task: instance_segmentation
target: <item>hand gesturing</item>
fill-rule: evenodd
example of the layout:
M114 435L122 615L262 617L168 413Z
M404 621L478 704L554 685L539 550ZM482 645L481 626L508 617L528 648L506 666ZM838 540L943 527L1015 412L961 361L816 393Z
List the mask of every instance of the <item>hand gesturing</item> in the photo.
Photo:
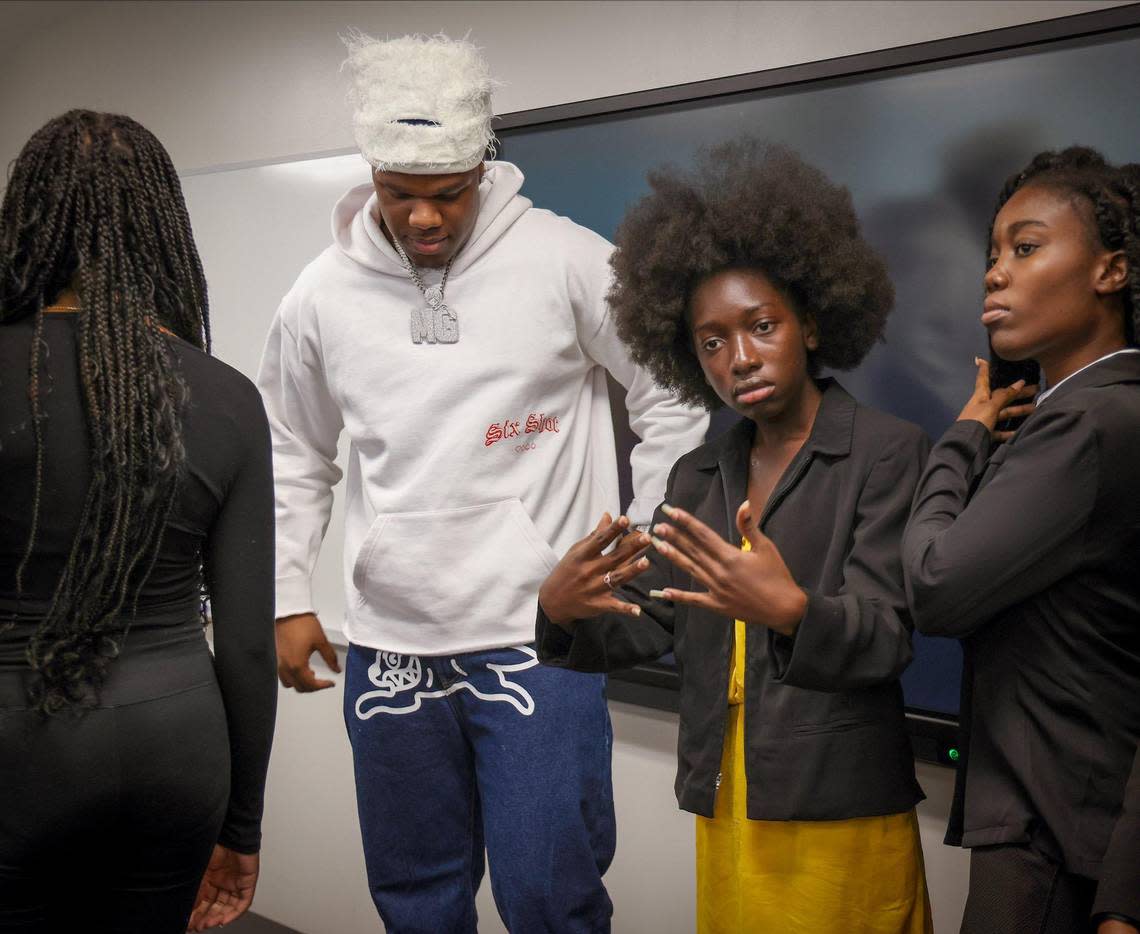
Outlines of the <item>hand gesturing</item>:
M749 503L745 501L736 512L736 523L741 535L750 542L751 550L746 553L727 542L705 524L681 509L667 505L662 508L671 521L654 526L653 546L667 559L705 588L705 593L670 588L650 594L678 603L707 608L725 617L763 625L789 637L794 633L806 609L807 596L796 584L775 545L760 530Z
M1032 399L1038 391L1038 385L1026 385L1025 380L1018 380L1008 387L991 390L989 362L976 357L977 372L974 392L956 420L975 420L981 422L990 432L995 441L1006 441L1014 435L1013 431L996 431L997 422L1030 414L1035 408L1035 403L1013 404L1019 400Z
M649 561L642 556L651 541L645 532L625 535L614 549L606 555L604 550L623 534L630 524L624 515L613 521L609 513L605 513L592 533L572 546L546 579L539 591L539 603L550 620L565 627L577 619L585 619L607 612L615 612L636 616L640 614L640 606L619 599L612 591L649 567Z

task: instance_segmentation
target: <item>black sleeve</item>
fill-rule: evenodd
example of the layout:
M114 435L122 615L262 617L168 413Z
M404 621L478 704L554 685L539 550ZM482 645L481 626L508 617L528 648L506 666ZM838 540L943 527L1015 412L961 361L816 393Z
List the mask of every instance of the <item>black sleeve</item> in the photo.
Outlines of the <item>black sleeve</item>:
M649 591L674 586L672 565L651 547L646 555L651 567L617 590L619 598L639 605L642 611L639 618L610 613L574 622L572 633L550 621L539 605L536 626L536 645L539 657L544 664L587 672L607 672L631 667L639 663L653 661L672 651L675 609L673 603L649 597ZM665 501L669 503L676 469L675 465L669 479ZM659 505L653 516L652 525L666 520Z
M1045 408L1034 413L1015 437L997 449L987 463L990 440L984 424L970 420L955 422L933 449L920 481L903 541L903 563L908 599L916 627L925 634L960 637L970 634L1001 611L1047 588L1076 569L1083 558L1085 534L1097 497L1097 446L1094 426L1077 410ZM971 499L970 492L983 469L991 474Z
M1092 916L1113 916L1140 928L1140 747L1138 747L1125 791L1121 813L1117 819L1103 863Z
M808 590L807 610L792 638L767 630L776 681L806 689L829 692L857 689L896 680L913 658L912 627L905 594L901 565L901 540L914 492L930 446L926 436L917 430L887 448L871 470L859 496L850 548L844 560L843 583L838 594L827 595Z
M230 800L218 842L240 853L258 852L265 782L274 726L277 696L274 630L274 530L271 449L267 419L253 387L248 416L242 420L244 457L229 486L206 543L205 572L210 597L216 672L226 712L231 760Z

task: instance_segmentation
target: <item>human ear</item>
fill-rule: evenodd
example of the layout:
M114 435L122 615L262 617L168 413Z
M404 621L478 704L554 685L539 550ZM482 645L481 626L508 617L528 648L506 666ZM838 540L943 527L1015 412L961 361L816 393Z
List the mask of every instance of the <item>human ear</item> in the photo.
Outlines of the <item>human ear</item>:
M810 351L815 352L819 347L819 333L818 326L813 316L806 314L802 320L802 328L805 347Z
M1114 252L1104 254L1098 263L1095 290L1098 295L1104 296L1113 294L1122 290L1127 286L1129 278L1129 263L1122 249Z

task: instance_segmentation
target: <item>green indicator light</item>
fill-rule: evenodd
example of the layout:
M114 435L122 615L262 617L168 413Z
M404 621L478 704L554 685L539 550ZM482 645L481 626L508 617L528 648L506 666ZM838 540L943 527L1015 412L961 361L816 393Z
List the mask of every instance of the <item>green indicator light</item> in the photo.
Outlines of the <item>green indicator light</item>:
M960 759L960 753L956 747L951 747L948 752L948 757L951 761L956 762Z

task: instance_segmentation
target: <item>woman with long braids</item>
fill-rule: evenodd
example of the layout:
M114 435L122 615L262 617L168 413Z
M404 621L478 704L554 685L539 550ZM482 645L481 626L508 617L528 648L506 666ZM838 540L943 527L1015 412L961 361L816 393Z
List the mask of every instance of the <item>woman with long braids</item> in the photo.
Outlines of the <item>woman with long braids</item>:
M1140 777L1134 773L1140 722L1140 502L1135 492L1140 460L1140 165L1114 167L1091 149L1041 153L1005 184L992 224L982 323L988 331L997 370L1018 364L1038 371L1045 387L1032 403L1037 375L1008 384L979 359L975 391L956 421L933 450L920 483L904 540L904 567L915 624L922 632L961 638L965 661L961 713L963 750L947 842L971 848L970 888L962 928L963 932L1133 932L1140 926ZM1000 431L1004 419L1026 417L1016 431Z
M256 390L244 377L210 357L206 284L176 173L165 150L148 130L126 117L74 109L34 133L13 164L0 213L0 749L0 932L86 931L163 934L224 924L248 908L257 876L263 791L275 711L271 457L266 419ZM208 604L214 625L214 658L204 638L203 611Z

